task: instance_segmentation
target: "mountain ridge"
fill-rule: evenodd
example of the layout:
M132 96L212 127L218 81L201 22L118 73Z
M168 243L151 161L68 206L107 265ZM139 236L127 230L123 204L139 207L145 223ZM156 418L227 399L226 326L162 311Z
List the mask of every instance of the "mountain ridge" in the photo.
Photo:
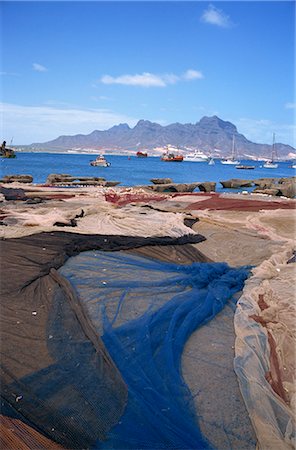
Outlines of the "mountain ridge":
M62 135L53 140L42 143L32 143L29 148L37 148L44 151L48 149L59 151L70 149L92 148L98 150L116 152L138 151L143 149L157 153L157 148L169 145L179 148L185 154L195 147L215 157L225 157L231 153L233 136L235 139L236 147L239 157L245 157L250 158L263 157L267 158L271 156L271 145L255 143L247 139L243 134L239 133L236 126L231 122L222 120L217 116L204 116L196 124L188 123L182 124L177 122L163 126L157 123L142 119L132 128L127 123L121 123L113 126L107 130L95 130L88 134ZM290 154L296 154L296 149L286 144L276 143L275 147L279 158L288 159Z

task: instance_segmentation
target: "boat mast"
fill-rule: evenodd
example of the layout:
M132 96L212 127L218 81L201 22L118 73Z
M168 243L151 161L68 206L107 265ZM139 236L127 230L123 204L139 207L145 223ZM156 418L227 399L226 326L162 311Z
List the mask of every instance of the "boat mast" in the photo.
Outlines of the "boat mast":
M233 133L232 146L232 151L231 160L234 161L235 157L235 138Z
M273 133L273 138L272 151L271 158L271 162L274 163L275 157L275 133Z

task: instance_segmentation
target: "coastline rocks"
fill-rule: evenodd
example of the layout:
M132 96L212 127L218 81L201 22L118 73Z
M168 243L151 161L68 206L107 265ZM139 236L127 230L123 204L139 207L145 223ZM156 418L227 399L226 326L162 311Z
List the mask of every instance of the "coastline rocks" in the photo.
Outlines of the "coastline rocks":
M162 184L169 184L173 183L172 179L168 178L154 178L150 180L152 183L157 185Z
M15 182L22 183L32 183L33 179L34 178L30 175L22 174L20 175L5 175L0 181L2 183L11 183Z
M254 185L259 187L259 189L267 189L271 188L271 187L275 181L275 179L273 178L261 178L263 179L259 179L253 180Z
M229 179L231 180L221 181L220 180L220 184L222 184L223 188L231 188L236 189L242 187L252 187L253 185L253 181L251 180L233 179Z
M295 198L296 194L296 184L295 180L293 178L289 179L282 179L278 180L278 183L273 183L268 185L258 186L254 189L254 193L266 194L268 195L279 196L283 196L289 198Z
M99 186L112 187L121 183L117 181L106 181L106 179L102 177L74 177L68 174L50 174L47 178L45 185L50 186Z
M147 187L150 189L157 192L192 192L198 187L200 183L188 183L190 184L182 183L169 183L165 184L161 184L149 186Z
M198 184L199 190L202 192L215 192L216 188L216 182L203 182Z

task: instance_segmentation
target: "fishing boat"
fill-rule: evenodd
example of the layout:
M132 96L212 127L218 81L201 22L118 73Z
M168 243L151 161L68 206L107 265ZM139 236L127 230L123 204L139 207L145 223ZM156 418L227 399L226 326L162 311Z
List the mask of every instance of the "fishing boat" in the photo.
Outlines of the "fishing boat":
M222 160L221 159L221 164L228 165L239 165L240 163L236 158L236 157L235 138L233 134L232 145L232 152L230 157L226 159Z
M238 165L237 164L236 169L247 170L251 170L255 169L255 166L247 165Z
M140 158L144 158L148 157L148 156L147 152L138 151L136 154L136 156Z
M202 151L198 150L197 150L193 152L195 153L190 153L184 157L184 161L195 162L206 162L209 160L208 156L203 153Z
M12 148L7 148L6 145L6 141L3 141L2 145L0 147L0 157L3 158L14 158L17 156ZM11 142L12 144L12 139Z
M271 155L271 159L265 162L263 165L264 168L274 169L278 168L278 164L275 162L276 156L277 158L275 147L275 133L273 133L273 141Z
M167 152L162 155L161 160L167 162L182 162L183 160L183 156L179 154L176 154Z
M96 159L90 162L90 165L93 166L109 167L111 164L111 163L106 161L105 157L103 155L99 155Z

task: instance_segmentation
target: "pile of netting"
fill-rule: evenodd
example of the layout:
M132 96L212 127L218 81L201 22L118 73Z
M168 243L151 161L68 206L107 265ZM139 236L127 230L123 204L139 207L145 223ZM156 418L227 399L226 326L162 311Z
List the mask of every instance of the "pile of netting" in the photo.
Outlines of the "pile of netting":
M222 263L179 265L156 261L133 255L96 252L82 254L68 261L61 271L77 289L79 297L87 314L104 343L128 388L128 403L123 415L116 426L109 431L107 441L95 443L97 448L156 449L166 448L193 449L212 448L210 444L200 431L194 409L193 398L182 376L181 359L185 344L191 334L199 327L211 320L242 287L248 273L247 268L233 269Z
M244 448L254 448L255 441L237 390L232 365L231 341L234 337L229 327L232 323L231 308L249 273L248 267L233 269L223 263L188 263L188 259L206 261L194 247L188 250L186 242L203 240L197 235L180 239L164 238L138 238L118 236L86 236L67 233L44 233L19 239L11 239L1 242L3 257L2 261L1 374L1 410L3 415L18 419L68 449L107 448L179 449L236 448L234 442L243 442ZM177 263L167 262L121 251L141 247L140 252L148 245L155 258L164 245ZM214 386L204 393L206 380L215 375L219 376ZM226 338L229 365L228 373L223 366ZM185 352L184 347L194 337L194 350ZM212 417L207 416L209 408L208 402L215 409ZM191 368L184 361L184 352L187 359L192 355ZM208 330L201 341L199 330ZM176 248L185 246L184 254ZM215 330L210 328L212 323L216 323ZM205 433L207 426L211 433ZM224 429L223 446L221 438ZM225 336L225 328L230 337Z

